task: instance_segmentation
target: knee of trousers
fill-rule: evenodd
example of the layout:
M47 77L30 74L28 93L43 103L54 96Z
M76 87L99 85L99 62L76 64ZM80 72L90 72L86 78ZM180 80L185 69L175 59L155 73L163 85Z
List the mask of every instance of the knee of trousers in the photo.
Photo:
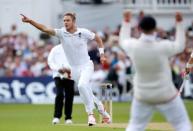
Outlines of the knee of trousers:
M58 93L57 95L56 93L56 98L64 98L64 94L62 93Z

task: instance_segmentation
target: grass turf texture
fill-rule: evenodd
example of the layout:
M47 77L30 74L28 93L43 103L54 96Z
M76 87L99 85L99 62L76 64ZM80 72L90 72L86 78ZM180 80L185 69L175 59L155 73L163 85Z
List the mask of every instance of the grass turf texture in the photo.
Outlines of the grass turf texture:
M93 127L88 127L86 123L87 123L87 116L85 112L84 107L82 104L74 104L73 111L73 120L74 124L72 125L65 125L64 122L64 118L61 119L61 124L57 125L53 125L51 124L53 112L53 105L42 105L20 104L0 104L0 131L54 131L100 131L124 131L128 121L129 117L130 103L113 103L113 124L109 125L99 124ZM147 131L170 130L170 126L166 123L164 117L157 112L155 112L151 123L148 127ZM193 101L187 101L185 102L191 121L193 121ZM97 120L98 119L99 115L96 115ZM97 114L99 113L94 113Z

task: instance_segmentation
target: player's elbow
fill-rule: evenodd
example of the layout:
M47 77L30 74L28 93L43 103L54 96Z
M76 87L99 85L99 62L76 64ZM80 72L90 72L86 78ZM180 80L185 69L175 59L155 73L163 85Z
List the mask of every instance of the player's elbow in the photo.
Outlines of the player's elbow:
M42 32L43 32L49 35L54 35L55 32L52 30L45 27L43 29L42 27Z
M120 39L119 42L120 47L124 50L127 50L128 46L128 40L124 39Z
M94 39L97 43L101 44L103 42L101 38L102 37L100 37L96 34L95 33L95 38Z
M45 27L44 27L40 30L43 31L41 32L48 33L49 30Z
M121 44L119 44L122 49L125 49L126 48L123 43L124 42L118 42Z
M182 53L185 49L185 44L180 43L177 45L179 45L181 46L179 46L175 49L176 51L176 53ZM181 44L182 45L180 45L180 44Z

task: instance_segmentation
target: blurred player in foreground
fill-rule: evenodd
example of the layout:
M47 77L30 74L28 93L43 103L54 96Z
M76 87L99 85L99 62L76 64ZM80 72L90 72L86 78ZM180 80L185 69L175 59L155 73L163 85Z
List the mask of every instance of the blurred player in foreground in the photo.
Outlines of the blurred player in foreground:
M95 40L97 43L99 47L100 59L101 63L103 64L107 61L104 55L104 48L103 43L100 37L96 34L84 28L78 28L76 24L76 15L73 13L69 12L69 13L64 14L64 27L60 29L57 29L49 28L43 25L38 23L31 19L21 14L23 22L28 23L32 25L38 29L50 35L57 36L61 42L66 56L69 63L71 67L71 75L73 80L75 80L76 84L77 84L80 95L85 106L86 111L88 115L88 125L91 126L96 124L96 121L93 112L96 103L97 108L99 112L103 117L103 122L106 123L111 123L111 119L109 114L108 114L104 108L103 104L95 97L89 84L92 73L93 74L94 70L94 66L88 54L87 43L90 40Z
M72 79L71 81L70 66L68 63L66 56L65 56L63 48L61 44L60 44L53 47L48 56L48 64L51 69L52 69L53 73L53 77L55 82L56 88L55 106L54 111L54 117L52 123L54 124L58 124L62 115L62 110L64 106L65 118L65 123L68 124L72 124L72 112L74 93L74 82ZM65 99L64 98L64 92L65 94ZM64 103L64 99L65 101L65 105Z
M156 36L155 32L156 28L156 22L154 18L150 16L146 16L141 20L139 24L139 28L141 29L142 33L139 39L131 38L131 23L130 25L131 18L131 14L128 10L123 13L123 20L120 32L120 44L127 54L131 59L133 63L136 73L134 77L134 98L132 102L131 111L131 116L129 124L125 131L144 131L146 126L150 120L152 115L155 110L157 110L163 114L166 118L168 122L172 124L172 125L176 131L191 131L191 125L185 107L181 98L176 94L178 93L172 81L171 71L169 62L169 58L183 51L185 47L185 32L183 28L182 21L182 16L180 13L176 13L176 36L175 41L163 40L156 40Z

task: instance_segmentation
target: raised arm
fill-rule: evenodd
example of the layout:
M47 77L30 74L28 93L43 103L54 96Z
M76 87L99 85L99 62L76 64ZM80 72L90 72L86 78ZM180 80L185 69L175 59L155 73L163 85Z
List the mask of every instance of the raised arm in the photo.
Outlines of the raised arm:
M131 12L129 11L124 11L123 14L123 18L121 28L120 30L119 37L121 43L125 40L131 37L131 26L130 22L131 20Z
M47 27L29 18L22 14L20 14L22 17L22 22L31 24L31 25L35 27L41 31L46 33L50 35L55 35L55 33L54 29L50 28Z
M182 24L183 19L181 13L177 12L175 16L176 26L175 40L173 41L168 40L164 41L163 42L163 47L165 54L169 57L173 56L182 52L183 52L183 51L185 48L185 31L183 27L183 22Z
M185 47L185 29L184 31L182 20L183 22L182 14L178 12L177 12L175 17L176 21L176 37L175 42L176 48L175 48L177 53L178 51L179 53L183 51Z
M129 44L128 40L129 41L131 37L131 22L130 24L131 18L131 12L129 11L124 11L123 14L123 18L121 28L119 34L119 43L122 49L126 51L126 53L129 53Z

